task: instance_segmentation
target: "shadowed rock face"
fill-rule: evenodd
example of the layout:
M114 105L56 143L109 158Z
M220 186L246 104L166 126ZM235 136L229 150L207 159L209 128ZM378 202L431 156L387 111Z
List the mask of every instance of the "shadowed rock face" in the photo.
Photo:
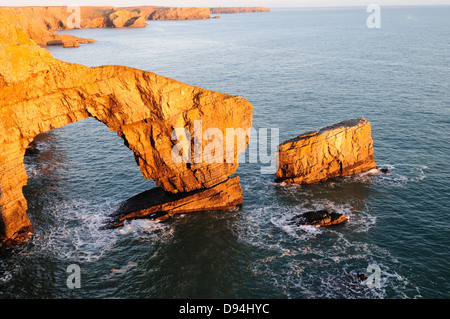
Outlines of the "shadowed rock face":
M366 120L362 118L344 121L328 127L323 128L319 131L306 133L283 143L279 145L278 161L279 165L276 174L277 182L301 184L308 184L326 180L333 177L355 174L377 168L373 156L373 141L371 137L371 130L370 123Z
M20 28L12 26L0 18L0 127L0 241L20 239L33 229L26 214L27 204L21 190L27 181L23 158L28 146L38 134L90 117L96 118L118 134L132 151L143 175L156 181L158 187L170 193L186 192L213 187L225 181L236 171L238 151L234 151L234 162L225 162L226 153L214 163L204 162L197 163L173 162L171 152L178 141L172 139L173 130L184 127L194 137L194 121L202 120L201 134L211 127L224 131L228 128L241 128L245 130L251 127L252 117L252 105L243 98L215 92L192 86L149 72L121 66L106 66L90 68L80 65L63 62L53 58L48 51L36 45ZM205 141L200 147L209 147ZM245 137L245 146L249 140Z
M239 181L239 177L233 177L210 188L196 190L188 192L174 194L167 192L160 188L155 188L139 194L123 202L116 211L110 217L110 221L104 228L115 228L123 225L126 220L138 219L143 218L157 220L166 219L175 214L194 212L222 210L237 206L242 204L242 190Z

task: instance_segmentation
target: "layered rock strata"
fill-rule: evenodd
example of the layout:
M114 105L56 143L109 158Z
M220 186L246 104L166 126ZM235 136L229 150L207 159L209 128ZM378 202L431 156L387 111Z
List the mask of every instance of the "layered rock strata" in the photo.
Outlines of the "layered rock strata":
M26 150L37 135L92 116L118 134L132 151L143 175L156 181L157 186L171 193L186 192L213 187L228 180L238 167L237 157L242 149L233 148L231 154L234 161L229 161L230 152L225 152L213 162L193 160L199 147L193 138L187 141L189 153L183 154L190 161L173 161L172 151L182 138L173 135L174 131L181 128L193 137L203 136L208 129L241 128L245 130L251 127L252 117L252 106L246 99L191 86L153 73L122 66L87 67L54 59L48 51L35 44L22 29L11 25L0 18L0 128L0 240L18 240L34 229L26 215L27 205L21 189L28 181L23 161ZM200 143L200 151L210 147L208 139ZM195 124L201 121L200 132L194 132ZM240 195L236 194L233 200L223 202L233 204ZM227 147L223 140L223 151ZM249 141L245 138L245 147ZM204 206L209 205L205 199Z
M373 156L373 141L371 135L371 127L369 122L363 118L344 121L317 131L306 133L285 142L279 145L278 154L278 169L276 173L276 181L279 182L301 184L308 184L326 180L333 177L355 174L377 168Z
M175 194L167 192L160 188L156 188L146 191L131 198L122 203L116 211L110 216L111 220L105 228L115 228L123 225L126 220L130 220L143 218L157 220L167 219L173 215L192 212L211 211L223 210L241 205L243 200L242 195L242 190L239 181L239 177L233 177L210 188Z
M183 7L135 7L130 9L132 10L139 11L142 16L145 17L145 20L194 20L209 19L211 13L209 8Z

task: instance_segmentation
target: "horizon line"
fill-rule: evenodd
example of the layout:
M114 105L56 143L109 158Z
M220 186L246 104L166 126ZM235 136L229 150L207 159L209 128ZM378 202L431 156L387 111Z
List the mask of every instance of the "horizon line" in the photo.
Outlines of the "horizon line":
M132 5L126 6L104 5L80 5L80 7L112 7L119 8L142 7L148 7L181 8L245 8L282 8L286 9L291 8L331 8L354 7L367 7L367 5L347 4L340 5L309 5L287 6L173 6L151 5ZM383 7L414 7L421 6L419 7L428 6L450 6L450 4L434 4L424 3L422 4L383 4L378 6ZM0 5L0 7L66 7L70 5Z

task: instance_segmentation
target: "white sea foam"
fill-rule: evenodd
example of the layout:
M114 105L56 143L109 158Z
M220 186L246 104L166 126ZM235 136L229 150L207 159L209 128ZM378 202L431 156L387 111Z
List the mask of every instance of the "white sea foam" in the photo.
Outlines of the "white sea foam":
M7 271L2 272L0 276L0 283L6 283L12 279L15 272L6 270Z
M98 260L106 253L115 247L118 241L131 237L145 239L153 238L157 236L167 236L169 233L163 225L155 221L139 220L128 222L120 229L102 229L107 221L107 217L113 210L117 203L114 201L107 201L96 203L86 200L79 199L63 203L58 206L50 208L52 214L57 221L54 225L45 230L41 231L38 228L33 235L33 240L34 244L40 247L42 252L46 254L52 253L56 258L60 258L66 260L75 260L79 262L89 262Z
M173 229L167 224L161 221L144 219L139 219L125 222L123 227L118 230L118 234L122 237L124 236L128 237L139 238L142 240L156 240L154 239L162 240L173 235Z
M313 298L383 298L394 291L396 296L401 294L409 284L407 279L397 274L396 270L392 268L400 262L386 250L374 244L355 240L355 234L368 232L376 223L377 218L366 205L357 210L348 203L337 203L331 200L306 197L305 201L292 205L288 203L275 202L270 206L256 208L244 215L244 220L237 226L240 230L239 235L242 241L264 249L268 254L260 259L253 266L252 271L255 275L264 277L271 278L271 284L279 289L289 298L296 298L300 296L307 296ZM324 209L345 214L349 218L348 222L341 227L323 227L291 224L290 220L295 216L312 209L317 210ZM372 263L378 263L381 268L381 284L379 288L369 288L365 283L358 280L356 273L365 273L367 266ZM284 186L287 192L292 191L292 187ZM302 187L297 187L293 194L299 191Z
M262 260L254 266L253 272L264 277L273 278L274 285L283 291L288 298L298 298L298 296L307 296L313 298L383 298L394 291L396 295L401 294L407 289L415 289L404 276L398 275L397 271L384 265L385 262L393 267L397 264L385 250L374 245L368 245L353 241L339 241L331 245L321 245L317 246L311 242L306 242L295 249L286 250L285 254L275 254ZM367 272L367 268L376 259L381 261L375 262L381 269L379 286L372 287L367 285L368 281L360 281L356 274L361 273L371 276Z
M428 168L426 165L411 164L403 163L394 164L384 165L383 166L389 168L390 172L386 174L378 174L376 179L374 181L375 183L379 183L386 186L398 186L402 187L409 183L420 182L426 178L426 173L425 173Z

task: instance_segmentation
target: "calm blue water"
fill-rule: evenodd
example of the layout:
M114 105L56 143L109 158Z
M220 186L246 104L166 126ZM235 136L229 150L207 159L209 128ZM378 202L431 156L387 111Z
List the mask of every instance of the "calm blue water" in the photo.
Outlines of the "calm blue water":
M244 194L244 207L225 212L187 214L165 222L138 220L114 230L99 230L106 217L121 201L156 185L142 177L131 152L117 135L101 123L88 119L39 136L40 155L25 159L30 183L23 189L29 204L28 214L36 229L32 238L24 245L0 251L0 298L381 298L450 298L449 178L450 78L450 10L449 6L381 8L381 29L367 29L365 8L326 9L275 9L268 13L225 15L209 21L152 21L143 29L100 29L69 31L73 35L98 39L97 43L75 49L49 48L54 56L62 60L93 66L116 64L147 70L204 88L245 97L254 105L254 128L279 128L280 141L347 119L363 116L371 122L376 163L391 168L389 176L362 174L307 186L280 186L273 183L274 176L260 173L261 163L242 163L238 169ZM351 218L346 224L331 228L288 225L288 218L312 208L324 208L345 213ZM367 267L373 264L380 268L380 285L372 288L349 280L348 274L367 273ZM81 268L81 289L68 289L66 266L77 263Z

